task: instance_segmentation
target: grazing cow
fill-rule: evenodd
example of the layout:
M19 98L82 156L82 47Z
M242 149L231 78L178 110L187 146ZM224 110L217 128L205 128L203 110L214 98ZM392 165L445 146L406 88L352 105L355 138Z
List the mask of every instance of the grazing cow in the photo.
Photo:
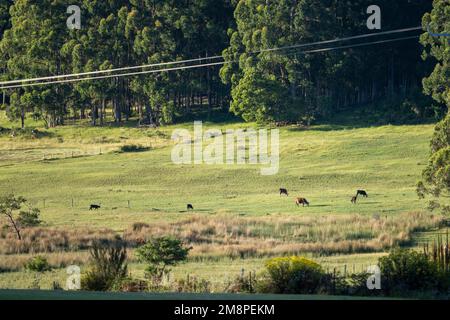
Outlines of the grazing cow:
M187 204L187 210L193 210L194 209L192 204Z
M288 196L288 192L287 189L283 188L281 188L279 189L280 195L280 196L284 194L287 196Z
M351 199L351 202L354 204L356 204L357 200L357 196L353 196Z
M304 208L305 205L309 206L309 201L308 203L307 199L299 197L298 196L295 200L296 205L299 206L301 203Z
M91 203L89 210L97 210L101 208L101 206L100 205L92 204Z
M357 190L357 195L362 195L360 196L368 197L368 195L366 191L364 190Z

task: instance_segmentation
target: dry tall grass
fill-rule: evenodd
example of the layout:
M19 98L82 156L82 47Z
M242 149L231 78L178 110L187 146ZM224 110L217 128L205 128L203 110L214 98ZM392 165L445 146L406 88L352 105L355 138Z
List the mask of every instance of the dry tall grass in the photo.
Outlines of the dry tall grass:
M414 212L390 216L335 215L331 216L295 216L283 217L277 216L255 217L231 217L226 215L208 216L195 216L181 221L149 224L145 223L135 223L126 230L122 236L130 248L138 246L152 237L171 235L181 239L194 248L189 255L196 260L230 258L264 257L301 254L307 252L319 255L344 254L383 251L397 245L409 243L413 232L422 231L438 226L442 217L425 213ZM83 250L88 249L94 240L103 239L112 239L118 235L110 230L72 230L45 228L41 227L22 230L23 240L18 241L12 232L0 234L0 269L13 270L20 268L31 255L46 253L52 266L63 266L73 262L86 262L87 258ZM132 250L129 258L134 259Z
M0 233L0 254L13 254L34 253L51 252L76 251L89 248L92 242L97 239L113 239L116 235L112 230L93 230L85 229L81 230L73 229L56 229L41 227L37 228L29 228L21 230L22 240L18 240L16 235L11 232L4 232Z
M79 251L77 252L59 252L40 254L44 256L47 260L49 264L52 268L62 268L66 267L70 265L82 265L88 262L89 258L89 254L88 251ZM24 266L35 254L14 254L10 255L0 255L0 272L11 272L21 270Z
M214 217L205 217L199 216L179 222L150 225L141 224L132 227L125 231L124 239L131 243L138 244L153 236L172 235L182 239L193 246L192 256L200 257L208 256L251 257L297 254L303 252L311 252L322 255L342 253L353 253L381 251L396 245L404 244L410 241L413 232L429 229L439 224L441 217L429 214L416 212L397 215L392 217L344 215L311 217L270 217L250 218L222 216Z

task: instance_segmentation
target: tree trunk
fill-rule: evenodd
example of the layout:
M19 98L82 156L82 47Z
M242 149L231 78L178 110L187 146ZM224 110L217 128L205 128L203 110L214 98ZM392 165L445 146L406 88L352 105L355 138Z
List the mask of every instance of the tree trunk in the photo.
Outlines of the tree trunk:
M23 130L25 126L24 122L25 120L25 108L22 107L21 110L21 127Z
M209 67L208 70L208 90L207 94L208 104L208 113L207 117L209 121L210 120L212 109L212 104L211 89L210 76Z
M104 116L106 100L105 98L102 99L102 103L101 105L99 117L101 127L102 125L103 127L104 121Z
M96 125L96 121L98 116L98 108L95 103L93 106L92 104L91 113L91 117L92 125L94 126Z
M19 240L23 240L22 239L20 232L20 231L14 220L12 216L12 214L7 214L8 217L13 227L14 228Z
M139 101L138 106L139 121L139 125L141 125L143 120L143 110L142 105Z

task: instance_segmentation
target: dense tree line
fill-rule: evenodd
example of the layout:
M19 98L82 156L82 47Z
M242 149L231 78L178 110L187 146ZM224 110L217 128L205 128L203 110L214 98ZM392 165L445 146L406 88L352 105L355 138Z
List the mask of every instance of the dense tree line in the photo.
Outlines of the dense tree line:
M433 63L421 61L422 47L416 39L316 53L303 53L298 49L278 51L261 51L269 48L289 46L374 32L367 29L367 7L373 3L368 0L343 1L337 0L182 0L137 0L125 1L79 0L82 13L82 29L69 31L66 25L68 0L3 0L0 6L0 70L3 80L82 72L210 56L223 53L224 58L233 62L221 67L211 67L136 76L9 90L6 108L9 118L23 120L31 111L34 117L44 119L48 126L62 125L67 118L90 118L93 125L104 124L108 112L119 123L137 115L140 123L158 125L175 121L177 117L190 114L195 107L205 111L209 115L226 108L247 121L304 121L308 123L317 118L334 116L337 112L357 110L383 112L389 122L402 121L408 117L421 118L443 114L442 97L434 106L422 93L422 79L432 71ZM378 4L382 11L382 31L418 26L424 14L431 11L431 2L419 0L400 1L380 0ZM432 76L425 81L426 92L438 97L443 94L436 92L436 77ZM373 39L332 44L336 46L360 43Z
M138 0L124 1L84 0L79 3L82 14L82 30L69 30L66 25L67 7L74 3L66 0L16 0L2 6L9 6L9 23L2 8L1 24L6 26L0 44L0 61L4 79L19 79L40 76L74 73L186 59L220 53L227 45L227 30L232 20L232 6L225 0L187 0L181 1L169 0ZM62 125L67 117L82 118L90 116L93 124L103 124L107 110L112 110L116 123L126 120L134 114L139 116L140 123L159 125L172 122L175 114L186 114L193 105L206 106L211 113L214 107L224 105L227 92L226 87L220 80L217 66L189 71L165 73L91 81L17 89L8 92L9 102L6 107L8 116L12 119L21 119L23 125L25 115L31 111L35 117L43 118L48 126Z
M328 52L305 54L298 50L263 52L268 48L288 46L299 43L308 43L368 33L366 8L374 1L362 0L351 1L329 0L284 0L280 1L242 0L237 4L234 15L237 26L231 33L231 45L225 52L226 57L240 62L233 65L227 65L221 71L222 78L232 86L232 97L231 110L247 120L295 120L303 117L308 122L312 117L329 116L346 109L375 107L379 108L386 104L386 111L394 118L399 112L408 113L413 112L420 116L429 111L423 101L421 81L430 66L420 60L421 47L416 39ZM386 1L377 1L382 13L382 31L419 26L423 14L431 9L431 3L427 1ZM361 41L351 41L350 44L380 40L380 38ZM348 41L333 46L349 45Z

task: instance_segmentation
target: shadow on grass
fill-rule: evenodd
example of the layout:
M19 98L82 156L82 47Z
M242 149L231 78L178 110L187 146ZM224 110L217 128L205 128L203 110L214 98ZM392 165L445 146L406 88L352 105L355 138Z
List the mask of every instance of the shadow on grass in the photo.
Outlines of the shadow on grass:
M388 114L378 113L372 110L363 108L356 109L350 109L337 112L331 118L319 117L316 120L317 125L309 126L302 126L292 127L287 130L292 131L317 131L322 132L337 131L368 128L373 127L380 127L390 125L398 126L407 125L421 125L434 124L439 120L434 118L421 118L417 117L402 119L399 117L389 113Z
M329 207L332 205L320 204L314 205L312 204L308 207Z
M195 209L193 210L182 210L177 212L182 213L188 213L205 212L210 213L214 210L210 209Z
M42 138L59 138L60 136L53 132L49 131L45 131L34 129L36 128L28 127L23 129L19 128L6 128L0 127L0 136L8 136L14 138L19 138L33 140L38 140Z
M227 110L222 108L212 108L209 114L207 106L192 106L189 113L179 114L176 116L175 123L183 123L187 122L200 121L218 124L230 124L241 123L242 119L236 116Z
M365 205L380 204L384 202L376 201L367 201L369 202L365 201L364 202L362 201L358 201L357 204L361 205Z

